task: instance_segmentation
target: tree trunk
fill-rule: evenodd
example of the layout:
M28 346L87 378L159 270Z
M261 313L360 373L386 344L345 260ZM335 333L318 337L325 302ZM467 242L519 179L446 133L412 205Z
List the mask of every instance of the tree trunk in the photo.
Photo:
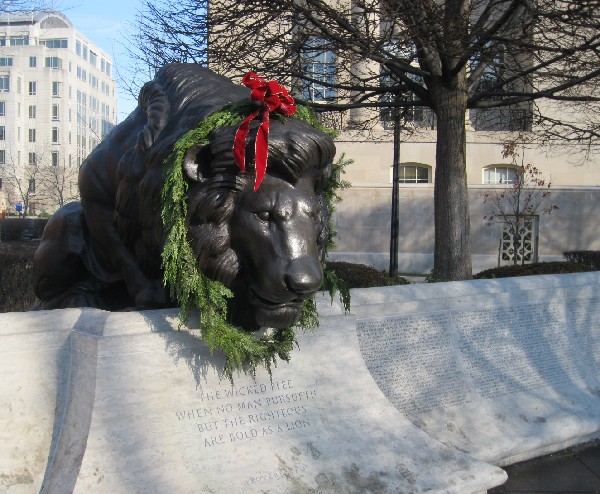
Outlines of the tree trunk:
M466 171L466 145L465 122L467 96L466 87L466 76L463 70L449 81L440 76L433 81L431 86L437 117L437 136L434 199L435 231L434 270L436 275L444 280L463 280L472 278L469 204Z

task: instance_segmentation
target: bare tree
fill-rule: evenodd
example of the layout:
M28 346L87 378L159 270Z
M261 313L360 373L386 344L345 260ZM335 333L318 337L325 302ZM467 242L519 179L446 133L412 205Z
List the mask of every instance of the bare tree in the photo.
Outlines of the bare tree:
M126 67L118 68L120 78L127 91L136 98L142 85L154 76L155 71L166 63L177 62L193 62L205 65L208 43L207 18L208 0L164 0L157 2L143 0L135 22L125 34L127 41L125 48L129 53L129 58L135 62Z
M36 191L41 173L41 168L40 161L36 159L28 164L19 163L18 158L7 152L6 159L6 163L0 166L0 171L3 177L4 184L3 185L8 194L9 202L14 206L19 203L22 205L21 214L27 215L32 213L31 206L36 196Z
M445 280L468 279L472 274L466 168L466 125L467 111L476 130L530 131L533 125L548 139L568 138L592 143L598 136L599 99L596 88L600 71L600 0L279 0L233 0L158 2L147 0L140 27L139 46L150 50L149 63L155 68L169 61L198 61L230 76L240 76L251 69L296 87L295 97L319 110L350 110L347 122L354 125L370 114L366 109L399 108L409 112L428 107L436 117L437 145L434 192L435 224L434 268L438 276ZM583 105L590 120L575 118ZM572 113L548 111L553 103ZM329 55L335 64L327 64Z
M59 208L70 202L75 201L79 199L79 192L77 180L79 171L77 167L67 166L63 158L63 163L45 165L41 170L42 188L40 193L45 204L52 209Z
M515 174L513 180L509 180L502 188L485 193L483 202L489 205L490 214L483 218L491 221L498 220L506 229L512 241L512 257L513 265L517 265L520 257L523 265L526 261L523 254L525 247L524 236L531 227L533 222L545 215L552 213L558 206L546 203L550 196L551 182L547 182L539 169L530 163L521 162L520 166L516 164L518 153L516 143L512 142L505 145L502 153L504 158L511 158L514 166Z
M22 214L26 215L38 213L44 211L52 211L70 202L78 199L79 193L77 184L78 168L69 166L64 163L54 163L51 150L49 146L45 148L39 146L26 163L20 163L11 153L7 157L6 164L0 166L0 173L4 181L3 186L9 195L9 201L13 207L19 202L22 206Z

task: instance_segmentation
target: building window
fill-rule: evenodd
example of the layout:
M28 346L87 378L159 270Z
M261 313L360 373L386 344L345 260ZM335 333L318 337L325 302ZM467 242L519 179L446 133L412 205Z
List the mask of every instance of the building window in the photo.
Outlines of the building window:
M77 78L85 82L87 82L87 71L81 67L79 66L77 66L76 72Z
M50 39L46 39L40 40L40 44L45 46L48 48L68 48L68 41L67 39L57 38L52 38Z
M60 95L60 82L55 81L53 82L52 83L52 96L55 97L59 97Z
M101 60L100 58L100 70L110 77L110 71L111 67L110 66L110 62L107 61L102 58Z
M0 75L0 91L4 92L8 92L10 88L10 76L8 75Z
M59 143L59 128L57 127L53 127L52 130L52 143Z
M28 155L28 163L33 166L36 165L37 161L36 154L35 152L29 152Z
M4 164L6 163L5 158L5 150L0 150L0 164ZM0 189L1 187L1 178L0 180Z
M29 37L27 36L14 36L10 38L10 46L16 46L29 45Z
M13 58L11 57L0 57L0 67L14 66L13 65Z
M4 140L6 139L5 126L0 126L0 140Z
M331 87L336 81L336 56L334 51L328 49L324 40L317 38L310 38L307 42L302 51L303 70L305 75L312 80L303 82L302 94L305 99L312 101L329 101L336 97L336 90Z
M436 129L437 123L435 112L431 109L425 106L420 106L420 100L414 92L407 89L403 93L401 98L404 103L413 102L414 106L396 109L389 103L394 103L399 96L390 91L382 95L380 99L382 103L381 118L383 128L387 130L392 130L395 125L396 117L407 123L411 123L414 127L433 130ZM389 88L401 87L406 85L392 70L382 67L380 79L381 86ZM413 54L416 53L416 48L413 44L406 47L401 47L401 43L397 41L387 44L386 48L391 52L403 58L413 58ZM424 86L423 78L417 75L408 73L406 75L415 85Z
M418 183L431 183L431 167L421 164L406 163L400 165L399 168L398 182L401 183L411 184Z
M82 46L81 41L77 40L76 39L76 43L75 50L77 55L81 56L81 50Z
M517 167L509 165L492 165L483 169L483 183L491 185L502 184L514 184L517 180Z
M83 48L83 53L82 55L84 60L88 60L88 47L84 45Z
M62 68L62 60L58 57L45 57L45 67L47 68L58 69Z
M28 190L31 193L35 193L35 179L33 178L31 179L29 179Z
M52 165L54 166L58 166L59 164L59 152L57 151L53 151L52 154Z
M97 61L97 56L94 52L90 50L89 56L90 54L89 60L90 64L96 67Z
M29 118L33 119L36 118L36 106L34 105L30 105L29 108Z
M37 57L34 56L30 56L29 59L29 67L33 68L37 67Z
M21 79L19 76L17 79L17 93L21 94Z
M6 112L6 105L5 101L0 101L0 116L5 116Z
M34 129L29 129L29 142L36 142L36 130Z
M28 86L29 95L36 95L37 91L37 83L34 81L30 81L28 85Z
M57 104L53 104L52 107L52 120L59 120L59 105Z

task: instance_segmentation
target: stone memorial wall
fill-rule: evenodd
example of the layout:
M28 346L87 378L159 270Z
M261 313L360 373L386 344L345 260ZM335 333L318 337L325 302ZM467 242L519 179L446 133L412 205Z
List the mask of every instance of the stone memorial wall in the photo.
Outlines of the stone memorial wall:
M598 298L590 295L597 290L599 279L597 272L579 275L531 277L538 281L537 287L530 278L521 286L514 280L492 280L488 282L450 283L440 285L435 298L428 299L414 286L409 293L391 290L360 294L353 310L358 317L357 330L362 355L377 384L389 400L410 420L433 437L492 463L503 465L544 454L600 435L600 307ZM430 291L431 287L423 286L423 291Z
M110 313L92 309L0 314L0 443L0 491L10 493L220 492L323 493L387 492L482 493L507 479L499 466L561 449L600 435L600 273L353 290L351 315L344 315L340 304L318 296L321 327L314 333L300 334L290 363L280 362L272 374L236 375L233 385L222 377L223 359L204 345L197 329L177 331L176 311Z
M235 375L233 385L222 376L222 358L208 350L194 331L176 331L175 311L112 313L86 309L0 315L0 374L10 377L11 386L3 386L0 398L0 427L3 443L11 446L0 450L0 491L11 493L106 493L145 492L310 493L400 492L479 493L505 481L504 471L438 442L414 426L383 396L361 359L353 316L323 317L317 333L298 334L298 345L289 364L280 361L271 378L264 370L255 376Z

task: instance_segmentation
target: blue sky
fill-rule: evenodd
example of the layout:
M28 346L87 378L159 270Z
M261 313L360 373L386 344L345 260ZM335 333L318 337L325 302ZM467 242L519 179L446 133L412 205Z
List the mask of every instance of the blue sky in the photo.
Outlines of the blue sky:
M71 20L77 30L87 37L90 41L105 51L113 60L114 71L113 76L117 81L118 121L122 121L137 105L136 99L125 91L120 83L119 67L127 67L128 59L124 46L126 42L124 34L135 21L141 3L137 0L63 0L54 3L54 9L62 12Z

